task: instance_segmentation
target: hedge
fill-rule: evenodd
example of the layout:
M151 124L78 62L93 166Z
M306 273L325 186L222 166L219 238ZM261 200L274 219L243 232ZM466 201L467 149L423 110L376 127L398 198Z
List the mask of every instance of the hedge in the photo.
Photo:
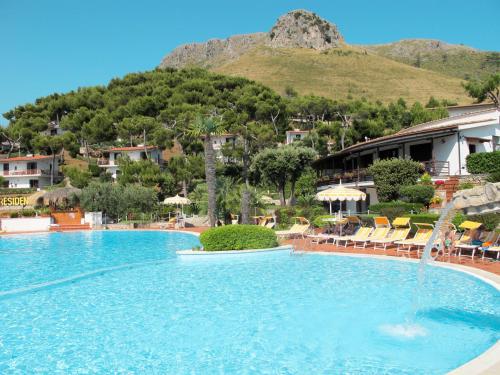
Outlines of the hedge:
M322 228L326 227L328 223L323 220L328 219L335 218L335 216L329 215L320 215L315 218L313 222L314 227L318 228Z
M390 202L384 202L370 205L368 210L375 212L381 212L382 209L387 208L395 208L393 207L402 208L406 213L410 213L411 211L415 212L419 212L423 209L424 205L420 203L412 203L400 201L392 201Z
M435 191L434 187L429 185L409 185L401 187L400 191L400 195L405 202L414 203L420 203L425 205L429 205L430 200L434 197Z
M35 188L0 188L0 195L9 195L20 194L18 195L30 194L35 192L38 190Z
M228 225L220 227L211 228L200 235L200 241L206 251L240 250L251 249L257 249L272 248L278 246L277 236L272 229L254 225Z
M466 157L466 164L468 172L474 174L489 173L497 171L500 171L500 151L495 151L493 152L486 152L470 154Z

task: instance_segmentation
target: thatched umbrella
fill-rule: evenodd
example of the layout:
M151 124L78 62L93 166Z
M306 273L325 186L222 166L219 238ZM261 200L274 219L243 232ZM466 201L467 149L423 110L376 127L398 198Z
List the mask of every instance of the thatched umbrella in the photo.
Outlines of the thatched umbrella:
M77 188L69 187L61 187L63 188L58 188L48 192L43 195L43 204L49 206L53 206L61 204L65 204L73 194L80 194L81 190Z

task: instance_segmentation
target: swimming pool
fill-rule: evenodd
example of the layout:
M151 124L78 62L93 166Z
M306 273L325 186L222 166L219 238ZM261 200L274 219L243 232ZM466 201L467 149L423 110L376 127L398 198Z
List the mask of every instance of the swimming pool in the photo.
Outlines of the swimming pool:
M197 238L189 234L146 231L128 232L93 232L4 237L0 239L0 305L0 373L173 373L177 374L246 373L293 374L326 373L442 374L472 359L493 345L500 338L500 297L496 289L469 275L430 266L419 300L419 311L414 316L414 292L417 287L417 265L412 263L345 257L313 255L293 255L283 252L191 259L176 258L175 250L189 248L198 244ZM48 284L34 292L26 292L26 286ZM77 275L90 273L89 277L72 279ZM12 289L22 292L8 294Z

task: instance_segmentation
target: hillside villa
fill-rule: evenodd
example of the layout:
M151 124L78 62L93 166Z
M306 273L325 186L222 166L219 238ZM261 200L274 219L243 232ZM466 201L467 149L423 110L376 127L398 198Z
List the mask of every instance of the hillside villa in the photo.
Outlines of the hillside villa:
M97 163L99 167L104 168L106 172L110 173L113 179L116 179L119 174L119 169L118 160L122 157L127 156L132 161L137 161L149 159L155 163L161 165L163 162L162 151L156 146L148 146L138 145L140 146L126 147L115 147L102 151L102 157L98 159Z
M378 202L377 196L372 176L367 173L367 168L376 160L396 157L410 159L421 162L434 181L455 179L469 174L466 167L466 158L470 153L488 152L500 150L500 109L490 104L458 106L448 108L450 117L416 125L402 130L397 133L358 143L319 160L314 163L318 178L317 187L318 191L337 186L341 183L345 186L358 188L367 194L366 201L344 203L342 209L354 212L365 212L370 204Z
M0 161L3 165L2 170L2 176L4 179L4 187L13 188L42 188L51 184L51 176L54 172L54 183L58 182L63 178L59 170L60 156L56 156L54 163L52 155L28 155L23 156L0 159Z

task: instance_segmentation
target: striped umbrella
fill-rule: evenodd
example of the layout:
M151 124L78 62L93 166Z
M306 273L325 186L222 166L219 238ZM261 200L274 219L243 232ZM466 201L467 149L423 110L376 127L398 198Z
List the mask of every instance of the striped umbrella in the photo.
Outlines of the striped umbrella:
M332 188L327 189L317 193L315 197L318 201L328 201L330 204L330 214L332 214L332 201L357 201L366 199L366 194L360 190L349 188L344 187L340 184L339 186Z

